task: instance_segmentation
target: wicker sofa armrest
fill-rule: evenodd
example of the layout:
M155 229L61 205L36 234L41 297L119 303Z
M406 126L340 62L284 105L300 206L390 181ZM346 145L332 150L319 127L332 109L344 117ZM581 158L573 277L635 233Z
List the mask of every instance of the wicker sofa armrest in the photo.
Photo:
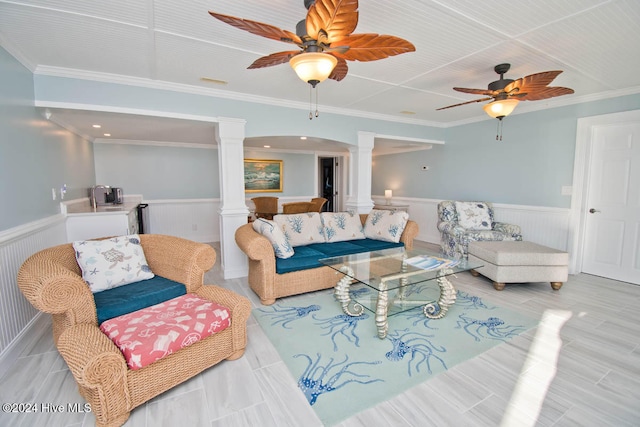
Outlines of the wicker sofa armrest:
M23 294L34 307L43 312L51 314L64 314L73 322L96 323L95 305L91 291L82 277L75 259L74 251L70 244L65 244L43 250L29 257L21 266L18 272L17 279L18 286Z
M271 244L267 238L254 230L252 224L247 224L237 228L235 235L235 240L240 249L252 260L257 261L264 261L273 260L275 266L275 253Z
M123 355L117 347L97 326L86 324L78 324L66 329L61 335L57 344L58 349L68 366L79 386L79 391L91 405L92 411L100 425L118 414L127 414L131 406L127 381L127 365Z
M209 245L173 236L150 234L142 234L140 237L145 256L151 270L155 274L186 285L187 292L195 292L203 283L204 274L214 266L216 258L215 250Z
M499 231L513 237L521 236L521 227L518 225L501 222L493 222L493 231Z
M419 228L418 224L414 221L408 220L404 230L400 238L400 242L404 243L406 249L411 250L413 247L413 241L418 234Z

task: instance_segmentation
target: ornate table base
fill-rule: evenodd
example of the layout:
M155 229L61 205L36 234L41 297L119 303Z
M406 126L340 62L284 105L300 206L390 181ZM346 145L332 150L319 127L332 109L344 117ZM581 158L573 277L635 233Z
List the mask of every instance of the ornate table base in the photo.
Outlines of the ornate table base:
M436 281L440 289L440 295L438 301L428 301L423 307L423 312L426 317L433 319L439 319L445 316L450 306L454 304L456 299L456 291L452 283L448 280L447 275L452 274L452 270L439 270ZM336 298L341 305L343 311L346 315L357 317L363 314L364 308L361 304L354 300L352 308L350 308L352 302L349 290L350 286L353 282L353 270L348 266L344 266L339 269L344 275L338 282L335 287L334 294ZM378 287L378 293L375 311L375 321L379 338L384 340L388 331L388 287L386 282L382 281ZM405 292L408 281L405 276L400 279L401 286L398 290L398 296L400 301L405 301Z

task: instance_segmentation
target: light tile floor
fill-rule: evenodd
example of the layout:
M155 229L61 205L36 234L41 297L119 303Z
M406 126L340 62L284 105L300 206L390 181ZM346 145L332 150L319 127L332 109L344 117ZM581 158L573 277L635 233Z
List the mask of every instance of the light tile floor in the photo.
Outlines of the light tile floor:
M340 427L373 426L619 426L639 426L640 421L640 286L583 274L575 275L558 291L553 291L548 283L519 284L509 285L501 292L495 291L490 280L464 273L453 280L457 288L536 318L546 316L542 326L452 368L439 376L341 423ZM320 422L296 386L295 381L256 322L251 317L248 327L249 343L244 357L236 361L221 363L134 410L125 425L129 427L174 426L275 426L320 426ZM0 401L40 403L65 406L65 413L12 414L0 413L0 426L74 426L94 425L95 419L91 413L67 413L68 404L84 404L71 375L52 343L49 321L24 343L26 349L10 371L0 381ZM255 307L260 301L247 286L246 279L223 280L218 263L206 276L206 283L215 283L247 296ZM430 244L417 242L416 247L433 248Z

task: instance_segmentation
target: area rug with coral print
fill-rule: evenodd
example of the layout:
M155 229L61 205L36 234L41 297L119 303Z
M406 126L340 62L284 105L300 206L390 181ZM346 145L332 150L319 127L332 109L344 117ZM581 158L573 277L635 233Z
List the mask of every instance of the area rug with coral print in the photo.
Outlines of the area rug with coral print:
M360 317L352 317L343 313L331 289L278 300L274 305L254 309L253 314L298 383L299 388L324 424L331 426L359 412L386 400L450 368L514 337L536 326L537 321L514 311L499 307L478 297L457 290L456 302L442 319L427 319L419 308L413 309L389 318L389 330L385 339L378 338L373 313L366 311ZM366 288L360 292L375 292Z

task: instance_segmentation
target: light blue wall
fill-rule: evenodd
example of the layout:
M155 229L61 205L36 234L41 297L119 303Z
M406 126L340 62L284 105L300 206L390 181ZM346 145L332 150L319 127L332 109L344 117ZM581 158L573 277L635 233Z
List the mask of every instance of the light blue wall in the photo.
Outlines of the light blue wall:
M621 97L522 114L515 114L503 120L503 141L495 140L497 120L488 120L446 129L445 145L436 145L432 150L410 153L377 157L373 166L372 194L382 195L387 188L392 189L395 196L441 199L476 200L486 200L498 203L568 208L570 204L570 196L561 195L562 186L572 186L576 138L577 122L579 118L624 111L640 109L640 94ZM429 171L421 171L423 165L429 166Z
M36 98L41 101L84 104L195 115L209 117L224 117L246 119L245 137L301 135L321 137L356 145L358 131L374 132L380 134L429 139L443 139L445 129L439 128L344 116L323 112L318 119L308 120L308 111L298 109L217 98L210 96L131 86L51 76L34 75Z
M161 199L185 199L216 198L220 197L219 184L218 149L169 147L125 144L94 143L96 183L123 188L124 194L142 194L146 200Z
M44 119L34 107L34 89L32 73L0 46L0 230L4 230L59 213L59 200L52 201L52 189L67 184L67 199L85 196L87 188L94 184L93 146L88 142Z
M246 119L246 136L293 135L316 136L356 145L358 131L447 141L445 145L437 145L431 150L374 158L372 192L381 196L386 188L392 188L396 196L421 198L486 199L494 202L569 208L570 198L560 194L562 186L571 185L577 121L579 117L640 109L640 94L510 116L504 122L503 142L495 142L496 120L490 120L448 128L439 128L343 116L322 112L320 118L310 121L303 110L215 98L210 96L57 77L33 75L0 48L0 70L3 76L0 95L0 123L6 136L0 142L0 195L12 204L3 204L0 230L58 212L58 204L51 200L51 187L67 184L69 188L68 198L83 197L87 188L97 182L123 187L128 194L141 193L147 198L200 198L219 197L217 151L181 148L102 145L96 144L96 168L94 173L92 145L43 120L33 107L33 100L108 106L129 109L151 110L211 117L232 117ZM273 153L270 157L284 159L284 192L275 194L293 197L314 194L314 156L309 154ZM167 166L171 158L179 160L172 173L158 173L158 163ZM260 151L246 157L271 158ZM425 164L431 169L426 172L420 170Z

